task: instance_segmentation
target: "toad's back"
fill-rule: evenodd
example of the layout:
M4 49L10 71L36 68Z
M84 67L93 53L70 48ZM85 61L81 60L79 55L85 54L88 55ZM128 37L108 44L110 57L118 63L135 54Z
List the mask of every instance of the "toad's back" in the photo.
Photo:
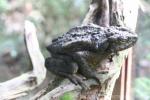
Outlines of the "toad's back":
M106 50L113 51L113 52L123 50L132 46L136 43L137 37L137 35L132 32L128 29L120 27L110 26L112 27L102 27L95 25L92 24L92 25L81 26L75 27L69 30L68 32L61 36L57 38L52 40L52 44L51 44L47 47L49 51L58 52L62 53L65 52L71 52L84 51L101 52Z
M88 51L86 50L91 51L95 51L97 47L101 46L98 44L101 44L106 43L107 39L107 36L104 31L105 31L103 27L97 27L90 25L86 25L88 26L80 26L70 29L68 32L61 36L57 38L52 40L52 42L51 46L54 48L60 48L67 49L69 51L73 51L71 52L78 51L82 51L80 50L85 51L83 50ZM103 48L105 47L100 47Z

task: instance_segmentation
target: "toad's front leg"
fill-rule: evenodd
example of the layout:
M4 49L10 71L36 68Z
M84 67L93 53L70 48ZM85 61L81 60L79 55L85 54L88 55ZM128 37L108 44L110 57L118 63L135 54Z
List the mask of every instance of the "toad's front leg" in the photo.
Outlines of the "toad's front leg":
M88 79L93 79L99 84L101 84L99 77L98 79L98 74L95 70L90 67L85 59L86 58L83 58L80 54L76 53L72 53L71 55L74 61L78 64L79 68L79 73Z

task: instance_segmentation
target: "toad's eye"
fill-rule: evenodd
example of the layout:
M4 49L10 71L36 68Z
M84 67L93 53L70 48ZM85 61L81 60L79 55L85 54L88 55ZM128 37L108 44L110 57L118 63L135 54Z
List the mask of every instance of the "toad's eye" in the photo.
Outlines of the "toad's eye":
M128 38L118 38L118 42L122 43L126 43L127 39Z

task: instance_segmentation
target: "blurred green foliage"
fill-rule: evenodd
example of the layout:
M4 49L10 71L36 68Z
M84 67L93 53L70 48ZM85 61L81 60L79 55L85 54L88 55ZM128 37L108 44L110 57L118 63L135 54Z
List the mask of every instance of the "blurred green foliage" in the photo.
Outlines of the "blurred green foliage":
M16 39L18 37L14 35L10 37L10 36L1 35L0 40L0 48L2 48L4 49L0 49L0 53L3 53L5 51L3 50L10 49L13 51L11 52L15 51L16 53L17 49L19 49L19 47L18 47L20 42L20 41Z
M34 3L35 8L40 11L44 19L44 24L43 22L42 26L41 26L47 36L48 33L48 36L55 37L59 35L64 33L64 32L68 31L69 28L75 26L75 25L79 25L81 23L85 13L87 10L87 4L89 0L39 0L38 2Z
M135 98L138 100L150 100L150 87L149 89L150 83L150 79L145 77L139 77L141 78L136 78L134 84Z
M0 0L0 13L5 12L6 11L8 7L8 3L7 0Z
M136 47L136 56L135 60L136 64L136 69L135 73L136 75L133 86L134 88L135 100L150 100L150 87L149 89L150 83L150 75L148 70L150 70L150 40L150 13L146 13L141 11L139 13L139 17L137 27L137 32L139 33L139 37L138 44ZM144 0L146 4L150 5L150 0ZM150 10L147 8L149 7L145 7L146 10ZM150 12L150 11L147 11L149 12ZM148 74L149 76L147 76ZM143 77L144 76L146 77Z
M150 13L145 13L147 12L140 11L139 16L137 27L137 32L139 33L139 37L140 37L138 41L138 48L140 51L138 52L145 51L141 53L143 54L139 56L139 59L145 59L150 60L150 51L149 53L150 47L150 34L149 36L150 30ZM144 2L148 4L148 6L150 6L150 0L142 0L144 1L146 1ZM149 8L147 9L147 6L145 6L146 11L147 10L150 10ZM150 12L150 11L147 11L149 12Z

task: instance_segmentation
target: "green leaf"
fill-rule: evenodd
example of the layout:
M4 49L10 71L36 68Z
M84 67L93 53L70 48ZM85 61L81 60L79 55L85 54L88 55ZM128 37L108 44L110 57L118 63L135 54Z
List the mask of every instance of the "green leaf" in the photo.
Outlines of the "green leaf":
M142 100L149 100L150 99L150 87L149 89L150 83L150 79L145 77L139 77L141 78L136 78L134 84L134 90L136 98L138 98ZM148 97L149 99L147 99Z
M75 100L75 97L73 93L67 92L68 93L64 93L60 98L60 100Z

